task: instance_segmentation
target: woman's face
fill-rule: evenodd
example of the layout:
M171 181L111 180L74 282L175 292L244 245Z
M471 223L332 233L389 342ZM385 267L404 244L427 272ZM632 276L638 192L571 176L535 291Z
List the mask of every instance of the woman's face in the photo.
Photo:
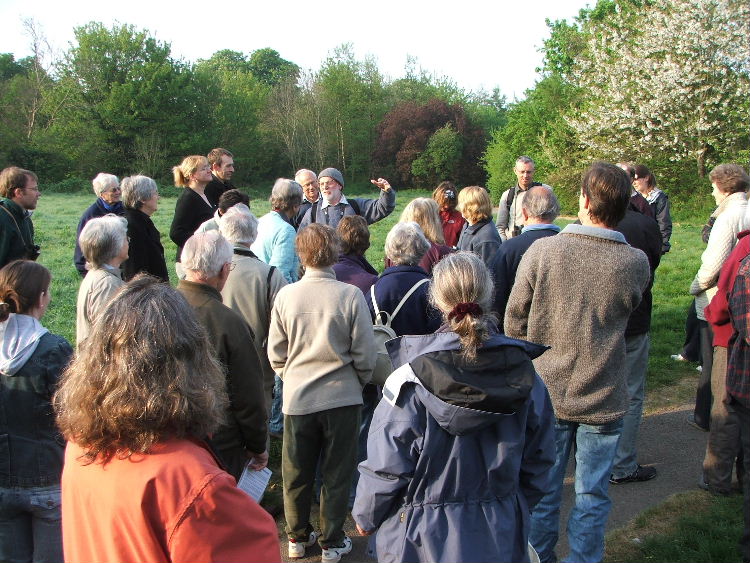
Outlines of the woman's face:
M728 194L724 193L725 192L720 191L716 184L717 183L712 183L712 195L715 199L716 205L720 205L726 198Z
M633 182L633 185L638 192L642 194L647 194L651 191L648 185L648 177L638 177L637 175Z
M100 196L107 204L112 205L120 201L121 195L121 190L119 185L102 192Z
M142 205L140 209L142 212L150 216L158 209L158 201L160 197L158 193L155 193L150 199L142 201Z
M189 179L194 182L206 184L212 181L212 177L210 165L206 162L197 169L193 173Z

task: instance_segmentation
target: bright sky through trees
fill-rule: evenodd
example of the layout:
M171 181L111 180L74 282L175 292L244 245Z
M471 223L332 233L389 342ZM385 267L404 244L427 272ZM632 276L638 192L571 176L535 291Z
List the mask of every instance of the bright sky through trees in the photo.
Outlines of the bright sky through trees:
M495 86L512 101L534 85L542 58L539 48L548 34L544 19L571 18L587 5L587 0L528 0L524 2L473 0L456 2L405 0L386 0L371 2L289 0L282 2L228 0L221 2L131 0L127 2L110 2L98 0L37 0L1 0L0 20L4 22L4 30L0 37L0 52L12 52L17 59L30 55L29 38L23 32L22 19L33 18L54 48L64 52L73 38L73 28L92 21L99 21L108 27L115 22L131 24L140 29L148 29L157 39L171 43L173 56L189 60L206 59L219 49L230 49L247 53L269 46L300 67L317 70L335 46L351 42L358 57L374 55L381 72L395 79L403 75L408 56L415 57L420 67L439 76L449 76L463 89L491 91Z

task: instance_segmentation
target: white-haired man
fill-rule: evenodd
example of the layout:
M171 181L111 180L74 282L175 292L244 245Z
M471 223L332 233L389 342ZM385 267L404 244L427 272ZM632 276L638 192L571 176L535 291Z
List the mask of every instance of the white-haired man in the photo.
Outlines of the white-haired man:
M321 195L318 178L314 171L307 169L300 169L295 175L295 180L302 187L303 193L303 198L298 212L292 219L292 224L297 231L300 224L306 213L314 204L320 201Z
M225 285L232 267L232 246L218 231L194 234L183 247L182 262L187 277L179 282L177 288L194 310L199 321L204 327L222 365L226 372L230 403L227 413L227 423L210 439L230 473L238 480L249 460L251 468L259 470L266 466L268 459L266 413L262 382L262 370L259 357L254 346L247 345L254 338L249 326L240 315L222 303L221 291Z

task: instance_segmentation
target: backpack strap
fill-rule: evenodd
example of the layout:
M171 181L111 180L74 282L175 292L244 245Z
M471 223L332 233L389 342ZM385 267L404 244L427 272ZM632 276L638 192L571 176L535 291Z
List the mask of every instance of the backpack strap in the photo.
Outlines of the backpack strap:
M347 199L348 204L351 206L356 215L361 215L361 209L358 202L354 199L350 200Z
M385 311L380 311L375 298L375 284L372 285L370 290L375 316L376 322L378 321L381 314L385 315L386 322L385 325L390 327L392 321L396 316L402 307L413 293L422 285L429 282L429 278L424 278L415 283L404 296L397 305L393 312L389 313Z
M516 190L515 186L512 186L509 190L508 196L506 199L506 205L509 216L510 218L510 211L513 201L515 197Z
M429 282L429 278L424 278L415 283L410 289L404 296L398 304L396 308L391 315L391 319L394 318L411 295L422 285Z

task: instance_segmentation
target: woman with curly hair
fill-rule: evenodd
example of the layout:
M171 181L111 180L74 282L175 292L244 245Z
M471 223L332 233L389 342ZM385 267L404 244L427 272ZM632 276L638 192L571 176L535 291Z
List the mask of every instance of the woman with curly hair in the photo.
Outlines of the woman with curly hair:
M66 561L185 561L198 562L281 561L276 528L273 519L239 488L202 439L221 425L228 400L222 372L205 334L184 298L174 289L149 276L139 276L127 284L94 323L89 337L79 346L78 355L66 371L54 399L58 425L68 442L62 481L64 555Z

